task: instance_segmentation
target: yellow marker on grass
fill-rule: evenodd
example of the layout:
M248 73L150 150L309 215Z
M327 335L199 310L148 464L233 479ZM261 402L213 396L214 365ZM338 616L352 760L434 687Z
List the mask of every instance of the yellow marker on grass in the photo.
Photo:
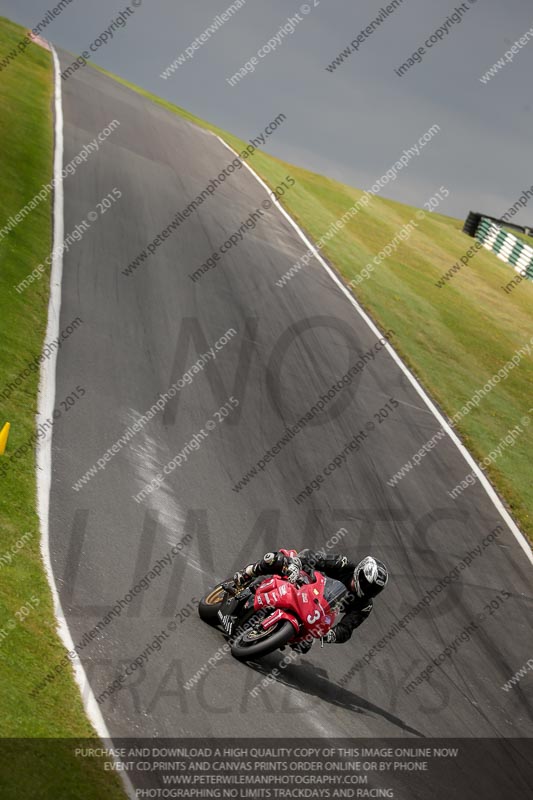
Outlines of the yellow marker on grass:
M4 455L7 444L10 428L10 423L6 422L3 428L0 433L0 455Z

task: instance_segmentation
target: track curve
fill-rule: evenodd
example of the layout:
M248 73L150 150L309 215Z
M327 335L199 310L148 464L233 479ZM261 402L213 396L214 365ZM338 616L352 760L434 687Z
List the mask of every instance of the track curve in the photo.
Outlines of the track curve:
M93 69L84 69L63 84L66 164L115 118L121 124L65 185L65 232L73 231L116 188L122 194L64 255L61 329L80 317L83 322L58 353L56 401L85 390L54 429L50 530L54 573L74 642L82 639L159 559L163 565L173 545L188 540L170 564L83 648L81 660L97 697L164 630L167 634L127 684L100 705L112 736L191 736L255 735L259 715L262 736L378 737L413 736L532 737L533 701L519 688L507 694L500 687L531 655L531 565L484 490L477 484L455 502L446 494L468 471L462 455L447 436L421 467L392 489L385 480L439 430L438 423L387 351L375 351L376 337L318 263L310 263L304 274L281 290L274 283L305 251L305 245L275 206L264 208L268 195L247 169L237 169L128 277L122 271L233 159L217 138L152 103ZM309 655L286 669L277 683L254 698L249 693L277 657L251 668L226 656L190 690L183 687L224 642L194 614L175 618L218 580L274 547L321 547L343 526L349 533L337 547L355 559L371 552L389 563L392 578L373 615L347 646L321 649L316 643ZM236 332L187 385L77 492L71 487L174 382L232 328ZM231 488L364 354L374 352L363 370L238 493ZM370 656L364 670L353 665L499 524L503 532L431 605ZM407 693L404 687L503 590L511 595L431 678ZM239 403L164 480L161 487L138 502L134 499L233 395ZM195 282L189 276L259 207L262 217L215 267ZM359 431L366 431L361 444L307 499L294 500ZM395 406L380 420L391 397Z

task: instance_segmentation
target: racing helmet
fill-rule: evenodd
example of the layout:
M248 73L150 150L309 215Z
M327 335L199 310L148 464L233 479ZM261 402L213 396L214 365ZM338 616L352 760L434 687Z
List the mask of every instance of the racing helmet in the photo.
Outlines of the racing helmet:
M356 594L362 598L369 599L374 597L381 592L388 582L388 571L386 565L381 561L371 556L367 556L359 562L354 571L354 583Z

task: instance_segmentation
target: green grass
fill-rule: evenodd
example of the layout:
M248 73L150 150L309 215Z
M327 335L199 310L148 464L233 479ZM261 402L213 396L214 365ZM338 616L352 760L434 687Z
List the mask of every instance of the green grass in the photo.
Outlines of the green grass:
M0 458L0 500L0 557L10 550L25 534L31 534L10 563L0 567L0 627L8 632L0 644L0 729L2 738L57 738L57 743L3 744L0 759L0 795L4 798L118 798L124 796L118 779L103 770L101 763L74 758L68 737L95 737L95 733L88 721L70 668L64 670L36 700L28 695L44 674L62 658L65 651L57 635L51 596L41 560L36 505L35 457L32 446L22 458L13 460L13 453L35 436L38 376L35 371L5 400L0 399L0 428L6 420L12 423L6 454ZM0 73L0 228L51 179L53 158L52 61L49 53L33 44ZM46 328L48 293L48 273L19 296L12 288L47 257L51 249L51 203L49 195L13 230L0 240L0 392L41 352ZM25 30L0 17L0 59L18 43ZM20 608L27 605L33 595L40 603L10 631L6 626ZM12 756L17 749L17 768Z
M353 293L384 331L390 327L397 332L392 343L428 391L450 418L533 336L533 281L524 281L507 296L502 289L516 273L485 249L480 251L443 289L434 284L473 244L473 240L461 232L465 221L430 213L411 237L366 280ZM263 152L257 152L247 161L272 188L280 184L288 173L296 179L297 185L282 198L283 205L315 241L361 197L362 191L288 164ZM473 455L481 461L521 419L533 406L533 360L528 355L456 428ZM348 283L415 215L417 209L377 196L321 251ZM487 473L524 532L533 540L533 483L531 479L532 426L488 468ZM241 152L246 143L216 126L116 76L107 74L145 97L192 122L221 136L233 148ZM291 290L296 289L298 280L303 280L304 270L291 280ZM391 463L391 473L395 473L403 464Z

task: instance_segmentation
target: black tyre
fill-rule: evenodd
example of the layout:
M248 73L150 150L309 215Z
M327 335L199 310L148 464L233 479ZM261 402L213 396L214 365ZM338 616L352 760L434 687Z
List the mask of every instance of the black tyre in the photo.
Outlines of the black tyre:
M201 619L208 624L213 625L217 625L220 621L218 616L218 612L221 606L225 596L225 591L222 584L218 584L205 596L200 601L198 607L198 612Z
M260 628L253 628L240 633L231 645L231 653L236 659L243 660L264 656L272 652L286 644L295 636L295 630L292 624L288 620L283 620L267 630Z

